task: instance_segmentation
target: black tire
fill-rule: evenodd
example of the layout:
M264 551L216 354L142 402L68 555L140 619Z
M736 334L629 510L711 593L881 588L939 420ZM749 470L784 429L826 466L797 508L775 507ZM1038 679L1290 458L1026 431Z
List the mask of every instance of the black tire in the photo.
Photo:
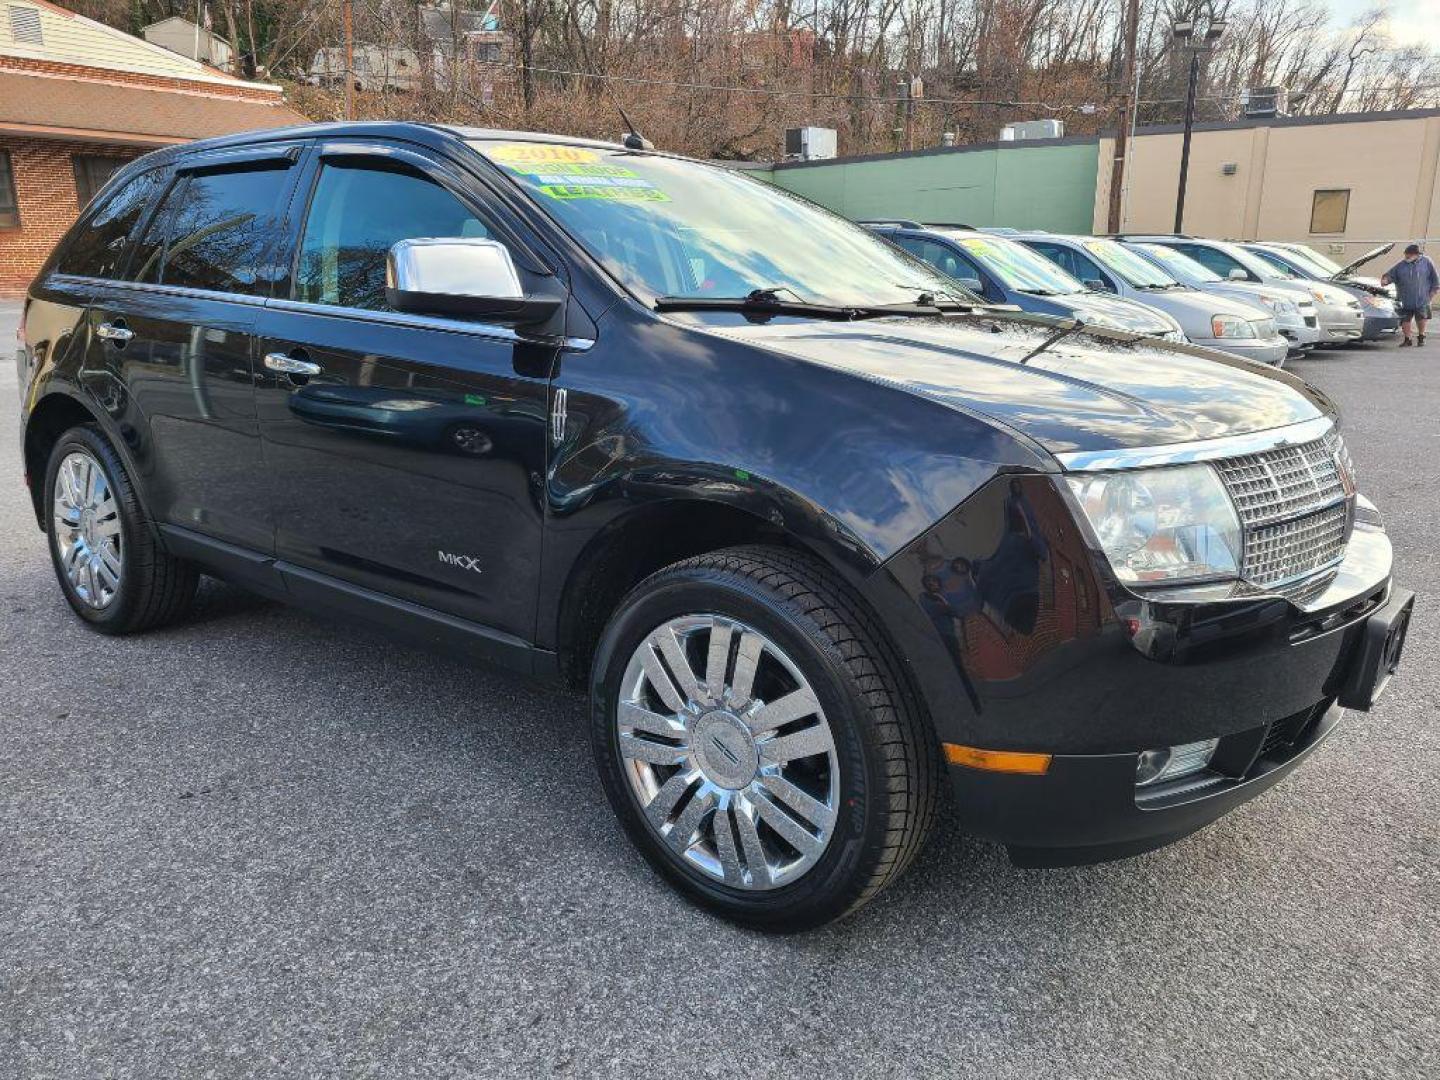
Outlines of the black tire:
M818 927L853 912L901 875L921 849L933 827L939 798L941 773L936 738L899 676L897 658L873 619L838 577L812 558L782 548L748 547L723 550L677 563L645 579L624 598L601 636L591 674L592 745L603 787L626 832L648 861L688 898L731 921L770 931L793 932ZM840 809L831 839L817 862L796 881L764 892L732 888L691 866L660 839L646 820L624 772L615 719L626 665L645 637L669 619L700 613L719 615L751 625L781 647L810 682L829 722L840 767Z
M165 625L183 616L191 607L200 576L192 565L174 558L161 547L124 466L107 439L91 424L68 429L55 444L46 467L43 510L52 563L63 594L76 614L99 632L116 635L134 633ZM67 457L76 452L84 453L100 466L114 498L120 529L120 579L111 601L98 608L81 597L63 569L53 512L58 471Z

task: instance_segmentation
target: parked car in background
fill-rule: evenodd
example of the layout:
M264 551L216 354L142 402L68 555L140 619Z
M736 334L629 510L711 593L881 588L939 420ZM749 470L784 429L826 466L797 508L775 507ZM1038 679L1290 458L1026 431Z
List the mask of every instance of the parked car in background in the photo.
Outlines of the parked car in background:
M1344 290L1333 284L1311 281L1275 262L1267 259L1237 243L1179 235L1128 236L1133 240L1145 240L1166 245L1180 251L1225 277L1286 289L1300 295L1308 294L1316 304L1320 334L1318 344L1340 344L1358 340L1363 332L1364 317L1359 302Z
M864 222L865 226L933 266L992 304L1012 304L1028 312L1080 320L1088 325L1142 333L1176 341L1187 340L1180 325L1173 317L1141 304L1093 290L1023 244L1005 235L983 232L964 226L926 225L911 221Z
M1304 245L1256 242L1244 244L1247 249L1309 281L1330 283L1348 292L1360 305L1364 318L1361 340L1379 340L1398 333L1399 319L1392 297L1392 290L1377 279L1350 276L1348 270L1392 250L1395 244L1382 245L1346 267L1341 267Z
M1244 280L1237 280L1221 276L1208 267L1173 248L1150 242L1122 240L1123 246L1158 266L1184 284L1205 293L1257 305L1271 312L1281 333L1290 344L1292 354L1305 352L1314 347L1320 337L1318 312L1312 296L1287 289L1278 289Z
M589 735L601 783L625 831L657 870L698 904L753 927L798 931L847 915L895 880L923 848L949 784L963 828L1006 844L1022 865L1073 864L1135 855L1193 832L1277 783L1333 733L1347 708L1369 709L1398 664L1414 595L1392 583L1392 547L1378 511L1359 494L1333 401L1295 376L1189 345L978 304L925 263L838 216L739 171L602 141L416 124L366 123L289 128L168 147L124 165L61 242L28 292L17 358L24 479L65 602L90 629L119 636L181 620L204 572L331 616L340 633L365 620L429 645L589 690ZM534 830L573 828L603 839L589 794L555 786L556 816ZM1065 287L1054 265L1017 244L993 263ZM125 664L134 651L93 640L75 649L90 664ZM1302 845L1306 818L1294 818L1284 839ZM575 753L573 734L537 754Z
M1192 343L1214 348L1260 362L1277 365L1283 363L1291 346L1278 330L1274 316L1264 308L1222 297L1208 295L1182 284L1168 272L1110 238L1022 232L1013 237L1049 259L1093 290L1108 292L1162 311L1176 320Z

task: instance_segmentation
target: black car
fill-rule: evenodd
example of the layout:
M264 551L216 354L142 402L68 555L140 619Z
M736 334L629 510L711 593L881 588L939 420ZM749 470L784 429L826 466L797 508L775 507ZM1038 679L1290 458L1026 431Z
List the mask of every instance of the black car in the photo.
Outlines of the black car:
M203 572L314 610L381 623L418 641L589 690L598 774L626 831L653 864L688 896L733 919L776 930L812 927L856 909L902 872L924 844L948 777L963 825L1031 865L1096 861L1147 850L1189 833L1274 784L1331 733L1345 708L1368 708L1397 664L1413 595L1391 585L1391 546L1377 511L1357 493L1332 402L1293 376L1186 345L994 308L866 230L743 174L634 147L553 137L403 124L350 124L251 134L160 150L121 169L59 246L28 294L20 356L26 480L68 604L97 631L121 635L181 619Z

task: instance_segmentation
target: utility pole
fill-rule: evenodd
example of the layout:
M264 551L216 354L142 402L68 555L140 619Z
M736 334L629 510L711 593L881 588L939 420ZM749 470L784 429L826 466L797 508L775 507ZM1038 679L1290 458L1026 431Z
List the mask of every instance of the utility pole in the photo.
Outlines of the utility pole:
M341 0L344 59L344 119L348 121L354 118L354 68L352 0Z
M1124 93L1121 114L1114 143L1107 223L1107 232L1118 233L1123 229L1122 204L1125 168L1131 131L1138 104L1136 89L1136 58L1139 12L1139 0L1127 0L1123 72Z
M1200 50L1192 47L1190 51L1190 62L1178 187L1174 227L1174 233L1179 234L1183 232L1183 222L1188 176L1188 171L1196 106L1200 60Z

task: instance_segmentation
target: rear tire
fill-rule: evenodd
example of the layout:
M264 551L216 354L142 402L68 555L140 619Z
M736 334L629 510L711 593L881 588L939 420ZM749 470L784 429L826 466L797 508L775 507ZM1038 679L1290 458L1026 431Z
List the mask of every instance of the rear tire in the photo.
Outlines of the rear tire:
M627 834L651 864L688 898L728 919L765 930L787 932L815 928L856 910L902 874L926 841L935 820L941 772L935 737L897 673L900 666L874 619L836 576L814 559L782 548L744 547L708 554L669 566L639 584L620 604L601 637L591 676L592 743L602 784Z
M190 609L200 577L196 568L169 555L159 543L120 458L96 427L84 424L64 432L53 449L46 467L43 506L51 556L58 582L73 611L98 631L118 635L143 631L175 621Z

